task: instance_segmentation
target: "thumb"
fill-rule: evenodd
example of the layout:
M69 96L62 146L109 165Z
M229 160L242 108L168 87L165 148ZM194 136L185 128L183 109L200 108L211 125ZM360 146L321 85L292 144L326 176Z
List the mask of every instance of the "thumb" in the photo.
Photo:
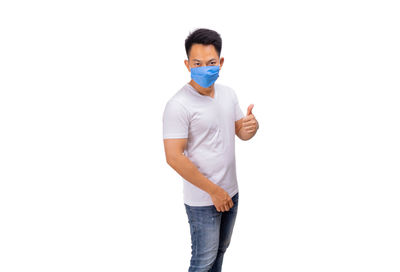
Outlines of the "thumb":
M252 114L252 110L254 106L254 104L250 104L248 107L247 111L247 115L248 115Z

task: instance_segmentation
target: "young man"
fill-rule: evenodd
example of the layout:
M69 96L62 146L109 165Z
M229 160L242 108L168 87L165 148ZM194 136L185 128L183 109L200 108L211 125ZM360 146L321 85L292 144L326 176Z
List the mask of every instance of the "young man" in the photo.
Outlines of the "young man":
M248 140L254 136L259 127L257 121L252 113L253 103L248 108L246 117L241 111L235 91L227 86L214 83L219 76L219 72L225 59L220 57L222 42L221 37L217 32L207 29L197 29L186 38L185 45L188 60L183 61L191 75L191 81L183 86L166 104L163 115L163 131L164 145L167 163L183 178L183 198L190 228L192 248L189 272L208 271L221 271L224 254L230 242L237 212L239 199L235 158L235 135L244 140Z

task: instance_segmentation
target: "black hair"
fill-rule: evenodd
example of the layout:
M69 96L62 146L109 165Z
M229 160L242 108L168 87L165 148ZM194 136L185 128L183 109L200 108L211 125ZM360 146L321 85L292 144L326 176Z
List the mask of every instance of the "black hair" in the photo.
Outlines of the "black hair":
M208 29L202 28L200 28L189 34L185 41L185 45L186 53L189 59L189 53L193 44L213 45L215 48L218 54L219 57L221 52L222 46L222 40L220 36L216 31Z

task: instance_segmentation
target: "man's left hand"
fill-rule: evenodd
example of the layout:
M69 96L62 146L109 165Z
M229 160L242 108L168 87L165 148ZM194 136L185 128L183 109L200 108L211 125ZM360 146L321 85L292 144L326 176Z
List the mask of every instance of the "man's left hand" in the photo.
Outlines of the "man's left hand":
M258 121L256 119L253 113L252 114L252 110L254 106L254 104L250 104L248 107L247 112L247 114L243 119L242 127L246 133L251 135L253 136L258 129L259 127Z

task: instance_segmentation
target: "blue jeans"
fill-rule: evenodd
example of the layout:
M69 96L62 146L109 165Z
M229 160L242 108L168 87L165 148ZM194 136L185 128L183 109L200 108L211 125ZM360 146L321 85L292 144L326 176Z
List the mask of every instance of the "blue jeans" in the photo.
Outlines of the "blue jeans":
M218 212L214 205L208 206L190 206L184 203L190 228L192 248L189 272L220 272L222 268L223 256L230 243L238 208L239 192L232 197L234 205L228 212Z

